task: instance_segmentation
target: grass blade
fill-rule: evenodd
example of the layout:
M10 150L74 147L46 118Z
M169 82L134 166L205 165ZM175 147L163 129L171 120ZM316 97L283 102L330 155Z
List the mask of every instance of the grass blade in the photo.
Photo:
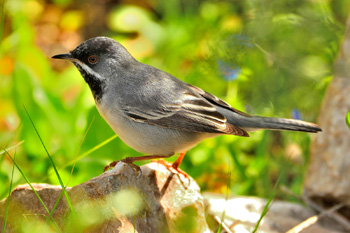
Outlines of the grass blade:
M281 173L278 177L278 178L273 188L272 193L269 198L264 208L258 221L255 226L254 231L253 229L252 233L256 233L261 222L263 218L267 213L269 209L269 207L271 203L276 195L276 190L278 186L283 175L283 173Z
M28 178L26 177L24 173L21 169L16 162L5 148L1 146L2 150L6 151L5 152L11 160L21 174L22 176L33 191L36 196L49 216L50 216L50 212L41 198L30 182ZM51 217L50 221L59 232L61 232L60 229L57 224L55 220Z
M69 179L67 183L68 186L69 181L70 183L71 177L72 177L76 162L77 162L78 156L82 145L85 140L86 137L94 121L95 117L94 116L90 123L85 133L84 134L80 144L78 150L74 159L73 165L71 171Z
M65 165L59 168L61 169L65 168L73 164L77 161L85 157L95 151L107 144L119 136L115 135L114 135L112 136L99 144L95 146L89 150L85 152L84 153L73 160Z
M246 174L245 169L241 162L238 160L238 156L236 152L234 151L233 147L229 146L231 147L228 147L229 151L234 163L235 167L241 175L244 180L248 178Z
M77 160L78 156L81 146L83 143L90 128L95 118L93 118L89 125L87 129L79 146L77 153L75 157L74 163L72 168L71 171L69 179L67 182L67 187L69 183L73 174L73 169L74 171L75 164ZM62 191L59 197L55 203L55 204L52 209L50 214L50 218L52 216L59 203L60 199L61 200L63 192Z
M27 110L25 106L23 104L23 106L28 117L41 143L44 148L47 155L55 171L55 172L63 191L66 198L67 203L71 211L72 215L76 220L77 218L76 213L71 202L65 186L60 176L52 158L49 153L38 131ZM49 215L51 216L51 214L49 211Z
M53 218L53 214L59 203L62 197L64 192L63 193L63 189L59 196L49 215L49 218L48 217L47 221L52 218Z
M21 141L15 145L10 147L6 149L6 151L5 150L2 150L0 153L0 155L6 153L7 150L8 152L9 151L15 148L24 143L24 140Z
M232 168L229 170L231 170L228 175L229 176L226 187L225 201L227 202L228 201L229 193L229 192L231 188L231 174ZM220 222L219 229L218 227L217 233L220 233L222 230L224 222L226 211L226 207L223 212L221 217Z
M12 189L13 181L14 172L15 164L13 164L12 168L10 184L9 189L8 195L6 203L6 208L4 217L3 221L3 225L2 232L5 232L7 220L9 210L10 198L11 193ZM15 161L16 154L15 152L14 159Z

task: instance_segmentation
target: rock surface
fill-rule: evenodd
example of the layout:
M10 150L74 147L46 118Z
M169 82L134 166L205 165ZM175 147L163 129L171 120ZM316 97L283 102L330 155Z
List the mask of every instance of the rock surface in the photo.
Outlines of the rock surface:
M192 178L186 178L181 174L174 174L161 164L153 163L141 167L142 175L138 178L139 172L129 165L124 163L118 163L116 167L82 184L67 189L75 213L70 210L64 194L52 215L53 219L50 224L46 224L49 215L34 193L28 185L19 186L13 191L10 197L9 212L7 220L7 228L5 232L57 232L57 227L63 232L139 232L145 233L150 232L154 233L159 232L210 232L205 219L203 199L200 193L200 189ZM61 187L44 184L32 184L50 212L61 194ZM2 226L7 200L3 200L0 204L0 226Z
M244 196L230 197L226 197L222 195L207 193L203 194L207 207L207 213L215 218L217 218L207 222L220 222L223 220L225 232L230 232L249 233L253 231L268 200L261 198ZM269 210L260 223L257 233L277 233L282 232L295 233L299 232L306 233L321 233L342 232L332 229L331 226L327 228L319 223L321 222L312 223L302 228L300 224L311 218L316 217L316 213L311 209L296 203L292 203L284 201L273 201L269 206ZM213 229L213 225L209 224L212 229Z
M9 206L6 229L5 232L43 232L47 233L56 232L86 232L90 233L137 232L145 233L150 232L174 233L189 232L197 233L206 232L217 232L222 219L224 224L221 232L252 232L259 219L266 204L266 199L251 197L233 197L227 198L222 195L205 193L201 196L199 187L192 178L186 178L181 174L172 173L163 165L159 163L152 163L141 167L142 175L138 178L139 172L129 165L124 163L118 163L116 167L82 184L66 189L74 210L74 214L70 209L60 186L56 186L45 184L32 184L50 212L59 198L59 201L50 221L49 215L28 184L19 186L11 193L9 205L7 205L7 199L0 202L0 233L2 228L6 207ZM286 232L307 219L315 215L315 212L298 204L279 201L274 201L259 226L258 231L263 233ZM323 227L317 223L313 223L301 232L306 233L316 233L336 232Z
M324 131L317 134L312 144L309 168L305 177L304 190L306 196L312 199L322 206L328 208L338 203L344 203L347 205L339 211L350 220L350 184L349 180L350 174L350 129L346 126L345 117L350 108L350 28L350 18L349 18L345 35L337 60L334 66L334 77L328 87L319 116L318 123Z

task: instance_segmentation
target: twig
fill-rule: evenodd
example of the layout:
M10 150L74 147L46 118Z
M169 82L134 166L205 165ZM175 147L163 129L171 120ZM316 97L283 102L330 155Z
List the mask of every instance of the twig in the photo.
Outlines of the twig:
M287 233L298 233L316 223L319 219L320 218L326 215L332 214L335 210L336 211L344 206L344 204L340 203L336 205L329 209L325 210L318 215L313 216L307 219L291 229L286 232Z
M342 215L337 212L332 212L328 214L327 215L327 216L334 220L348 231L350 231L350 224L349 220ZM324 212L325 210L324 208L313 201L306 196L308 195L304 195L303 198L304 202L309 206L320 212ZM344 207L344 205L343 203L339 203L339 204L343 204ZM336 204L335 206L337 206Z
M350 230L350 224L349 220L342 215L337 212L333 211L329 212L327 211L330 210L333 208L338 206L339 204L334 206L331 208L327 210L313 201L308 198L306 193L305 191L303 196L300 196L294 193L284 186L282 186L281 189L284 192L291 195L297 199L302 201L308 206L319 213L326 213L321 216L327 215L330 218L335 221L340 225L347 230ZM338 208L340 208L344 206L344 204L340 203L342 206Z
M229 228L224 221L217 216L214 216L214 218L220 225L221 223L222 228L228 233L233 233Z

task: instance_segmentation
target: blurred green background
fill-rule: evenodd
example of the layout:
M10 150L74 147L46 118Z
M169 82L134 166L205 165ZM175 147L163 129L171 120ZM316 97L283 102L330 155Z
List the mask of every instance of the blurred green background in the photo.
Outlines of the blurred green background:
M25 106L63 178L64 184L68 182L74 158L85 153L114 135L114 133L97 112L90 90L74 66L68 62L52 60L51 56L71 50L88 38L101 35L111 37L122 43L138 60L166 71L223 99L236 108L254 115L294 118L315 122L327 85L332 77L332 65L337 55L350 9L350 1L346 0L216 0L166 0L102 0L73 1L69 0L2 0L1 4L0 49L0 145L7 149L23 140L23 144L9 151L31 182L44 182L58 184L57 177L25 111ZM231 194L269 196L278 176L282 174L281 182L295 192L300 194L309 156L310 135L301 133L259 131L252 133L250 138L224 136L206 140L188 152L180 168L196 179L203 191L224 193L228 187ZM77 161L68 186L73 186L101 174L105 165L128 156L140 156L117 138ZM11 178L12 162L3 152L0 156L0 200L7 195ZM14 185L25 183L23 177L16 171L13 178ZM278 198L287 198L281 192ZM176 155L168 160L175 161Z

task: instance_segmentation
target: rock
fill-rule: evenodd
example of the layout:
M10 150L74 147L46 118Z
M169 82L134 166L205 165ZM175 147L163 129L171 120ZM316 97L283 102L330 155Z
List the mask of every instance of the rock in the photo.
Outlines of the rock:
M347 205L338 211L350 220L350 207L349 203L350 195L350 184L349 180L350 174L350 129L346 126L345 117L350 108L350 49L350 18L349 18L344 39L336 61L334 67L334 77L329 85L323 101L323 105L320 112L318 123L324 131L316 135L311 147L311 153L308 171L305 177L304 190L304 195L316 202L321 206L328 208L339 203L344 203Z
M225 196L216 194L206 193L203 194L206 204L208 205L207 212L212 219L208 223L216 221L217 225L223 220L225 227L229 228L229 232L249 233L253 231L267 202L266 199L254 197L243 196L226 198ZM272 233L287 232L307 219L317 214L312 210L299 204L282 201L273 201L270 205L267 213L262 220L257 231L263 233ZM322 226L318 223L309 225L309 227L301 231L303 233L321 233L338 232ZM213 224L209 226L214 229ZM289 231L292 232L300 232L298 231Z
M22 232L23 228L27 232L57 232L57 227L63 232L138 232L146 233L150 232L154 233L159 232L210 232L205 219L203 199L200 193L200 189L194 180L181 174L172 173L163 165L159 163L152 163L141 167L142 175L138 178L139 172L129 165L121 162L116 167L91 180L71 188L67 188L68 195L73 206L74 212L69 208L67 201L63 195L52 215L53 219L50 224L46 224L49 215L41 204L29 185L23 185L16 188L12 193L10 197L9 213L7 221L7 228L5 232ZM49 211L51 211L62 191L61 187L44 184L33 184L34 188L42 199ZM0 226L2 226L7 200L0 201Z
M350 107L350 78L334 78L328 88L318 122L324 130L318 134L312 144L310 162L308 172L305 177L304 189L309 197L324 197L342 202L347 202L350 198L350 183L348 179L350 176L350 162L349 158L350 152L350 129L346 127L345 118L346 114Z

